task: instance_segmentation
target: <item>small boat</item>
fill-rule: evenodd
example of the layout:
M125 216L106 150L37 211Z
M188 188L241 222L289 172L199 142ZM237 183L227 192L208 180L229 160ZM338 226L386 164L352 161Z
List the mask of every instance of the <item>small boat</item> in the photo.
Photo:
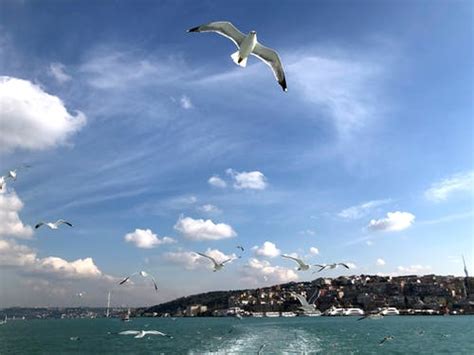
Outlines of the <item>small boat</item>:
M6 324L8 319L6 315L5 318L3 321L0 321L0 325Z

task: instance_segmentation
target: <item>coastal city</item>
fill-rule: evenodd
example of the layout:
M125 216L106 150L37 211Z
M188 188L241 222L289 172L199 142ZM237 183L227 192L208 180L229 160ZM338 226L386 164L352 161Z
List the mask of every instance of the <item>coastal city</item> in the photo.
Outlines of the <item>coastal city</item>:
M294 282L263 288L243 290L210 292L181 298L148 308L108 307L97 308L89 307L41 308L9 308L0 310L0 317L12 320L23 319L43 319L100 318L105 317L118 318L126 321L134 317L223 317L227 316L242 317L351 316L378 315L455 315L474 314L474 277L464 277L428 275L422 276L399 276L395 277L371 275L316 279L311 282Z

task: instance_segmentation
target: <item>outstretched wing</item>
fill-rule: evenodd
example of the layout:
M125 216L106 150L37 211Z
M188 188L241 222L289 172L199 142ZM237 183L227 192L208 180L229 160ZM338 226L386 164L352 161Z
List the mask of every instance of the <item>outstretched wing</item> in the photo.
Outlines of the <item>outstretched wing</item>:
M293 260L299 264L301 266L305 266L306 264L301 260L297 258L284 254L280 255L285 258L287 258Z
M218 264L215 259L205 254L198 252L195 253L203 257L210 259L214 264L214 265L218 265Z
M308 306L310 306L306 299L301 295L296 293L294 293L292 294L296 297L303 307Z
M35 229L37 229L46 223L43 222L41 222L35 225Z
M69 222L65 220L61 219L57 221L56 224L56 225L65 224L71 227L74 226Z
M233 41L235 45L239 48L241 44L245 37L245 35L236 28L232 23L224 21L219 21L217 22L211 22L211 23L195 27L186 31L189 32L214 32L219 34Z
M127 282L130 278L130 276L127 277L121 281L120 281L119 285L121 285Z
M145 334L155 335L159 335L167 337L171 337L170 336L162 332L155 330L151 330L149 331L145 331Z
M257 42L256 45L251 54L255 56L261 60L271 68L276 79L282 88L286 93L287 87L285 75L281 61L277 52L271 49L264 46Z
M348 269L350 269L350 268L347 264L343 263L339 263L338 265L340 265Z
M155 279L152 275L148 275L152 280L154 285L155 291L159 291L158 290L157 284Z
M128 331L123 331L118 333L118 334L123 335L133 335L141 333L139 332L141 331L133 330L126 330Z

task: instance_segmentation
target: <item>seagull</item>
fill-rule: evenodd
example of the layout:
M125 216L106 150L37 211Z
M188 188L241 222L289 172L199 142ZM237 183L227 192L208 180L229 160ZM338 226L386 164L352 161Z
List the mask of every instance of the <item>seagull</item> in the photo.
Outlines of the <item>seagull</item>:
M244 252L244 250L243 246L239 245L237 245L236 248L242 250L240 251Z
M37 229L43 225L44 225L48 227L53 230L55 230L59 228L59 225L64 224L65 224L71 227L73 226L71 223L65 220L61 219L60 219L55 222L41 222L37 224L36 223L35 229Z
M381 342L380 341L379 345L383 345L386 341L393 340L394 338L394 337L390 335L391 336L385 336Z
M198 252L195 253L203 257L210 259L214 264L213 268L213 272L216 272L222 269L225 265L225 263L229 262L233 260L232 258L227 259L219 263L212 257L202 253Z
M126 330L128 331L124 331L117 333L120 335L135 335L134 338L142 338L147 335L157 335L164 336L170 338L174 338L171 336L156 330L139 330L141 331L135 330Z
M280 255L285 258L287 258L293 260L298 263L299 266L297 270L300 271L304 271L308 270L311 266L307 264L303 261L301 259L297 258L284 254Z
M307 313L311 313L315 311L315 307L314 304L310 304L306 299L305 297L299 294L292 292L291 294L296 298L297 298L301 305L301 307L299 307L303 312Z
M76 292L76 296L80 298L82 298L85 294L85 292L78 292L77 294Z
M156 281L153 276L144 271L138 271L140 272L135 272L121 281L120 281L119 285L121 285L125 283L132 277L135 275L139 275L143 277L150 277L152 280L154 285L155 291L158 291L158 289Z
M16 168L8 171L5 175L1 176L0 177L0 191L2 191L6 184L6 180L9 179L15 181L17 177L17 173L19 169L20 170L24 168L28 168L31 166L29 165L23 165L21 166Z
M350 268L347 264L343 263L334 263L330 264L323 264L325 265L318 264L314 265L320 267L320 269L316 272L320 272L327 268L330 269L334 269L338 267L338 266L342 266L346 268L346 269L350 269ZM313 273L315 273L314 271Z
M277 52L260 44L257 40L257 35L256 31L252 31L247 35L244 34L237 29L232 23L224 21L218 21L188 29L187 32L215 32L231 40L237 46L238 50L230 56L236 64L242 67L246 67L248 55L253 55L260 59L271 68L276 79L284 91L287 92L287 86L285 76L281 62Z

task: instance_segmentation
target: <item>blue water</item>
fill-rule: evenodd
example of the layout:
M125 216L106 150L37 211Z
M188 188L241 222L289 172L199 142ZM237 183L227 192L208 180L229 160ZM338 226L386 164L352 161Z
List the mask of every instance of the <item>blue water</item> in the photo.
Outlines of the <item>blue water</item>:
M261 354L288 354L321 353L330 354L417 353L430 354L437 353L474 354L474 316L446 316L414 317L404 316L402 317L386 317L380 320L369 320L357 321L357 317L330 318L326 317L308 318L245 318L241 320L233 318L179 318L175 320L168 318L136 318L126 323L113 319L44 320L22 321L11 321L4 325L0 325L0 354L49 354L72 353L196 354L208 353L219 354L230 354L234 353L255 354L261 349ZM124 330L159 330L172 336L173 339L157 336L148 336L138 340L130 336L114 334ZM393 339L379 345L380 340L391 334ZM79 340L70 340L71 337L79 337Z

